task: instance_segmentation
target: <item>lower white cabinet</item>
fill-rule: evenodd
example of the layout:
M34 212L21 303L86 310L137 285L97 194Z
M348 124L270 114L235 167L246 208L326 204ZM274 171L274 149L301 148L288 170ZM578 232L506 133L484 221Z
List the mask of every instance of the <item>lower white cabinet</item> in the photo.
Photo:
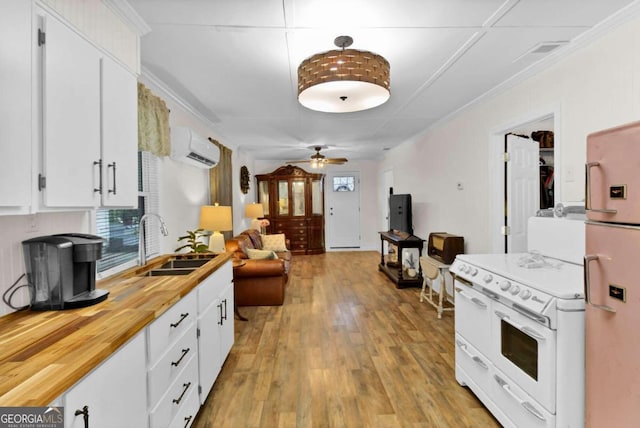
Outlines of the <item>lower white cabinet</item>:
M197 306L196 293L192 291L169 309L160 317L147 327L148 355L149 415L149 427L154 428L167 428L177 415L185 413L184 406L187 402L186 398L198 387L198 355L196 329Z
M200 403L203 404L207 397L234 342L234 300L231 263L228 262L211 275L197 287L198 299L198 345L200 394Z
M65 393L64 398L55 402L64 404L65 428L171 428L175 427L188 428L192 424L199 409L209 393L234 342L234 299L231 262L227 262L149 325L109 358Z
M139 428L148 426L146 404L147 393L145 347L145 335L142 331L105 361L66 392L64 398L65 428L115 428Z

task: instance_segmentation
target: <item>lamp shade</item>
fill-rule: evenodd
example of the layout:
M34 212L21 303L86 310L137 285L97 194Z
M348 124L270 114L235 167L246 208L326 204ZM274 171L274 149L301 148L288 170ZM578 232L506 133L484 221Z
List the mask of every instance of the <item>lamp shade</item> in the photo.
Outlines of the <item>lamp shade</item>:
M211 231L231 231L233 227L232 222L232 211L230 206L207 205L201 207L199 228Z
M247 218L256 219L264 216L264 212L263 207L261 203L254 203L250 204L245 205L245 217Z
M390 66L388 61L380 55L370 52L344 48L354 41L348 36L339 36L334 43L343 50L333 50L311 56L303 61L298 68L298 100L304 106L313 110L332 113L354 112L376 107L386 102L390 97Z

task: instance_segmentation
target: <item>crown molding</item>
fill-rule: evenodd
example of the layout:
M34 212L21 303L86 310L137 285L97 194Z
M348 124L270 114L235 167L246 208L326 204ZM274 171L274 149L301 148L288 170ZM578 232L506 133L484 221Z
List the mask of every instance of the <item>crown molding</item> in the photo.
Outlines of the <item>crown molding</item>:
M148 82L154 86L168 98L190 114L197 118L212 129L215 129L217 123L221 121L216 117L211 118L206 116L189 102L185 100L163 81L152 73L150 70L143 65L141 68L141 72L140 79L142 83Z
M571 54L585 47L628 22L640 16L640 0L635 1L612 15L585 32L581 34L564 46L553 51L542 59L537 62L532 64L523 70L457 109L438 120L429 126L430 127L421 134L426 134L430 129L447 122L477 104L495 97L501 94L558 63Z
M102 0L103 4L104 4L117 15L133 30L137 33L140 37L152 31L151 28L135 10L129 3L127 0Z

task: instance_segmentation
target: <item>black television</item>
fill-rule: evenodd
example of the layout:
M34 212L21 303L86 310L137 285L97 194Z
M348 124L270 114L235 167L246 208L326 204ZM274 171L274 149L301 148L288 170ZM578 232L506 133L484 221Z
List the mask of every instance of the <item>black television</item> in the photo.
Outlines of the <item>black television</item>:
M399 231L413 235L412 214L411 194L391 194L389 197L389 227L390 231Z

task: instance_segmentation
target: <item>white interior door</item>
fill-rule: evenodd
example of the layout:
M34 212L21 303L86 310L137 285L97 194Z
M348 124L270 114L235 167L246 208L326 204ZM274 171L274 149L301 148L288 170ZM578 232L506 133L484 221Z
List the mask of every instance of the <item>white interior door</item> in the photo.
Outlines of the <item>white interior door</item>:
M507 253L527 252L527 219L535 215L540 205L539 168L539 148L538 143L532 140L514 135L507 135L506 189L506 233Z
M360 200L359 191L360 185L359 178L359 174L355 172L342 172L330 174L326 190L326 197L328 204L328 209L326 214L328 234L327 244L330 249L360 248Z

